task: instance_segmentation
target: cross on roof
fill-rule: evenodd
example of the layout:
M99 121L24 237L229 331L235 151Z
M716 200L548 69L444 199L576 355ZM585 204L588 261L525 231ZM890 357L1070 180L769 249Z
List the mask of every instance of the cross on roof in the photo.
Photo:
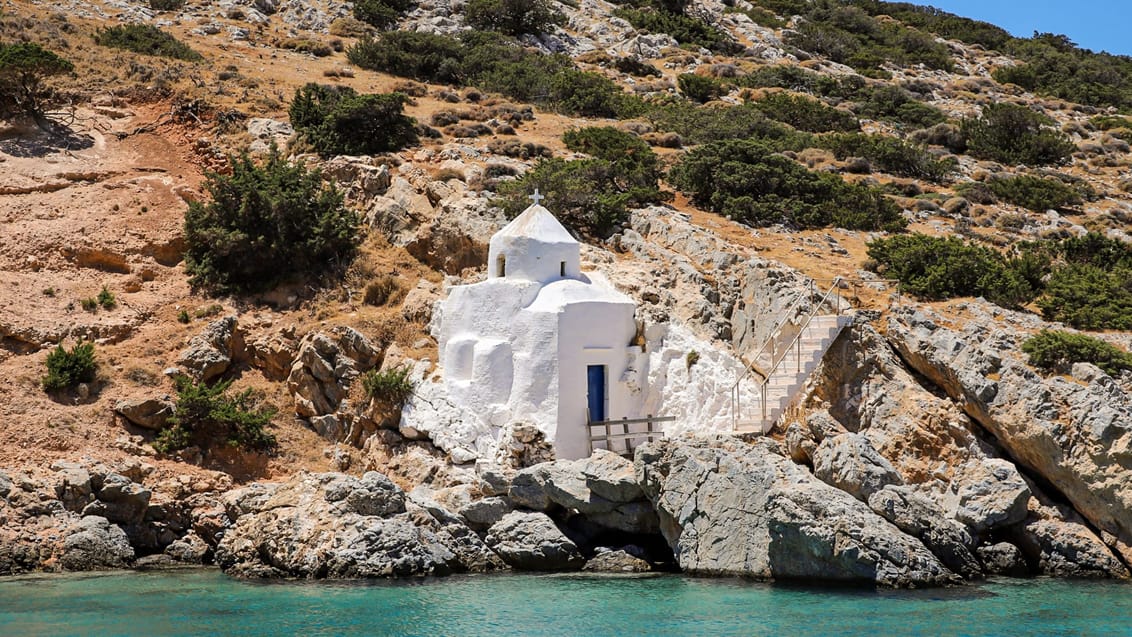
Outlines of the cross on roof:
M535 206L538 206L541 200L546 198L542 195L541 195L538 188L536 188L533 194L527 197L532 200Z

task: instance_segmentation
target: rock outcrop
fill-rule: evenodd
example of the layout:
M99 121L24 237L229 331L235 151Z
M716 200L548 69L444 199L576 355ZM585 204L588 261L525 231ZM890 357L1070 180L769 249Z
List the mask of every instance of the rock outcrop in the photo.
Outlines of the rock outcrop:
M961 332L943 326L942 320L924 311L897 308L888 320L887 339L907 363L942 389L1001 444L1015 460L1053 486L1099 531L1104 543L1120 553L1125 564L1132 560L1132 481L1127 480L1132 458L1132 399L1116 382L1098 369L1073 380L1058 376L1043 377L1020 359L1022 336L1015 331L995 328L993 322L972 321Z
M581 568L585 561L577 545L562 532L545 513L515 511L508 514L490 528L486 537L487 544L511 566L517 569L543 571Z
M681 568L687 572L716 575L738 575L769 579L815 579L897 586L939 585L960 581L927 548L845 492L825 484L787 458L780 444L765 438L751 444L727 437L677 440L667 439L639 448L635 461L637 479L659 513L661 530L675 554Z
M487 570L498 566L480 540L453 517L436 518L428 509L408 501L405 493L382 474L370 471L360 478L339 474L299 474L287 482L271 487L259 486L257 491L231 494L225 499L242 513L216 547L216 562L228 573L251 577L358 578L401 576L440 575L458 571Z
M350 327L337 326L328 333L318 332L309 334L301 340L287 379L288 387L293 395L296 415L307 419L319 434L332 441L348 440L360 444L360 431L351 431L356 414L346 400L350 385L358 376L381 362L382 352L364 335Z
M187 347L180 355L178 363L187 369L193 378L202 382L208 382L222 375L232 364L234 360L243 355L245 347L243 336L238 328L237 317L233 315L210 322L202 332L191 339Z

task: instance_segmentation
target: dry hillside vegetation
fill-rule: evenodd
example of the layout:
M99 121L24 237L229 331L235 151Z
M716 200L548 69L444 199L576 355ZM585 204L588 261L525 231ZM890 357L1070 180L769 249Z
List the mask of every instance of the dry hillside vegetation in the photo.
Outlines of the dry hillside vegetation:
M628 263L633 257L618 248L634 207L658 204L740 254L779 261L825 284L837 276L850 280L848 295L860 308L884 312L896 287L891 270L869 258L870 242L892 236L956 237L1008 257L1020 242L1056 242L1089 229L1122 241L1132 212L1129 143L1132 119L1122 119L1120 94L1074 103L1043 75L1021 73L1037 44L1009 43L991 31L938 37L913 14L887 17L871 2L863 11L828 2L826 15L783 1L697 2L686 15L595 0L552 5L562 16L542 34L459 36L465 18L440 0L420 2L397 18L405 34L415 27L433 40L406 42L352 19L350 3L271 1L216 3L192 0L169 12L132 0L64 1L52 4L7 0L0 4L0 45L32 42L70 61L74 70L46 79L57 98L44 123L13 115L0 128L0 364L0 466L35 468L78 455L113 461L144 452L163 475L202 471L194 464L146 450L154 434L126 424L112 409L118 400L173 393L167 373L189 341L215 319L235 314L248 342L286 330L296 341L311 332L349 325L383 347L385 369L405 360L435 360L428 310L447 276L476 277L482 269L486 239L503 220L496 196L521 198L538 185L571 228ZM230 172L229 157L250 148L261 158L269 142L338 181L361 221L358 255L328 275L293 281L263 293L221 296L191 289L184 261L184 217L190 201L205 202L209 174ZM405 114L415 119L418 141L356 159L319 156L313 135L284 133L295 91L311 82L351 89L358 95L403 92ZM252 389L255 403L277 410L270 428L280 443L271 455L217 452L202 465L247 480L348 464L361 451L338 449L296 416L289 386L247 358L227 371L235 389ZM83 390L48 393L41 389L47 355L60 343L70 346L82 339L95 341L99 376ZM96 44L96 34L128 23L157 26L200 56L177 60ZM1036 118L1021 134L1051 138L1042 148L1002 149L1002 131L980 134L979 119L999 105L1015 105ZM562 135L590 127L612 127L643 143L630 160L569 148ZM956 324L966 319L960 291L924 298ZM642 168L633 161L655 152L656 174L636 191ZM456 51L436 69L416 68L425 52ZM1013 305L1041 313L1040 289ZM104 289L115 297L112 306L83 307ZM759 190L759 174L788 183L777 191ZM692 259L710 284L719 284L709 266ZM864 39L845 39L856 23ZM281 125L265 134L264 117ZM381 279L389 290L368 290Z

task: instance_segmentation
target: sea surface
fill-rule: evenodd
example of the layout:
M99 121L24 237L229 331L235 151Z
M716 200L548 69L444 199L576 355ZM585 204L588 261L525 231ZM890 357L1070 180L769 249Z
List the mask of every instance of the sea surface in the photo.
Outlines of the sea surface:
M700 579L672 575L643 577L560 575L510 575L466 576L395 583L287 582L260 583L235 580L209 569L178 571L0 578L0 635L6 637L68 635L112 636L217 635L413 635L432 636L563 635L772 635L776 637L921 635L1132 636L1132 584L1042 579L994 581L971 587L914 591L882 591L773 585L734 580Z

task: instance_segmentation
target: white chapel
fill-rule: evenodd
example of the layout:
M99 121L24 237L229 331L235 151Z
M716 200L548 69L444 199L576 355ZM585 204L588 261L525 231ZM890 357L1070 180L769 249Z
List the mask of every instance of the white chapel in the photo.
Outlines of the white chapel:
M497 428L508 422L527 421L537 426L554 445L557 458L578 458L590 455L588 423L637 416L643 399L637 378L649 359L638 342L635 302L616 290L602 274L580 270L580 245L539 201L537 192L533 204L490 239L487 279L478 283L453 287L442 305L438 338L440 362L448 398L483 421Z

